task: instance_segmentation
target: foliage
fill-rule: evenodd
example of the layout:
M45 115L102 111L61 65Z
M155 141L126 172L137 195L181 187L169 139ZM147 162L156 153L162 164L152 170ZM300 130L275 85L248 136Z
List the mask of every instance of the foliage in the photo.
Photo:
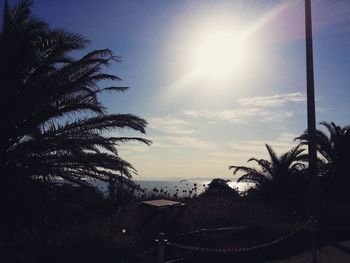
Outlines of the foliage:
M322 182L327 185L323 186L324 190L329 189L335 193L339 193L340 189L342 193L348 192L347 187L350 182L350 178L348 171L350 160L350 156L349 152L350 146L350 126L341 127L332 122L328 123L324 122L319 123L325 128L329 135L320 130L316 130L316 136L317 150L320 156L319 161L319 171L322 176ZM295 140L299 140L301 145L308 145L308 132L307 130L299 137Z
M137 185L136 184L131 186L130 184L126 184L117 180L114 178L112 178L108 185L108 190L109 200L116 206L125 206L129 203L134 200L136 196L136 192L143 192L143 190Z
M256 189L251 191L252 192L258 191L267 194L273 198L278 196L281 197L290 197L293 192L300 191L303 185L301 181L303 178L303 173L305 166L304 162L308 157L303 153L304 149L302 149L298 146L293 148L289 151L279 156L275 152L267 143L266 147L269 154L269 160L253 158L249 159L248 162L255 161L259 168L242 166L230 166L229 169L234 169L234 174L240 171L245 172L238 180L238 182L252 182L256 184Z
M239 197L239 194L237 189L231 188L228 184L229 180L227 180L219 178L214 178L209 184L207 188L203 193L202 195L215 195L226 196L224 195L235 197Z
M24 0L11 9L5 0L2 29L0 35L0 117L3 123L0 147L0 164L2 184L6 186L25 182L29 179L40 179L44 181L59 177L74 183L88 186L86 178L93 178L107 181L113 177L120 181L132 184L129 180L136 171L131 164L119 156L116 146L127 141L135 141L150 144L149 140L137 137L126 137L106 136L106 133L127 128L144 134L147 123L144 119L131 114L107 114L106 110L99 98L100 94L106 92L124 92L126 87L107 86L102 88L97 84L103 81L119 81L119 77L103 72L103 68L114 62L119 62L121 57L115 56L110 49L93 50L79 59L71 53L84 49L88 42L83 36L58 29L52 28L44 21L35 17L31 13L32 1Z
M153 252L153 257L148 261L149 255L138 258L134 257L154 246L154 242L144 239L141 232L138 228L139 213L136 202L132 202L120 210L110 209L103 211L94 207L85 207L85 214L70 211L78 209L70 206L61 210L62 215L57 218L58 222L46 224L41 223L29 228L17 230L9 239L6 248L0 247L0 259L5 258L0 262L124 262L156 262L157 250ZM281 213L268 204L258 202L252 203L234 199L227 196L203 196L184 200L187 205L184 215L176 222L180 232L196 230L202 228L215 228L229 226L238 226L245 225L254 226L264 224L277 224L291 222L292 218ZM235 246L242 247L252 243L251 235L244 232L222 231L218 232L210 232L207 238L212 240L206 245L210 248L215 240L219 239L232 245L231 240L235 240ZM264 233L255 231L254 235L262 239L256 242L272 239ZM207 235L193 235L197 244ZM268 234L281 235L279 232L275 233L270 230ZM4 240L4 236L0 235L0 245ZM175 241L174 236L169 236L170 240ZM66 195L70 188L61 193ZM166 255L171 254L169 249ZM71 195L76 192L72 190ZM107 203L108 199L103 201Z

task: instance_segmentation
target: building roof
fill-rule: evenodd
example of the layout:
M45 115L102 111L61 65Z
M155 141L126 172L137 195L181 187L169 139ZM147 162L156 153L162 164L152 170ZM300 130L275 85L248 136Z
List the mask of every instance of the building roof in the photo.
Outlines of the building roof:
M170 200L162 199L158 199L160 200L155 200L143 201L142 204L150 205L153 206L161 208L164 207L177 205L181 205L183 203Z

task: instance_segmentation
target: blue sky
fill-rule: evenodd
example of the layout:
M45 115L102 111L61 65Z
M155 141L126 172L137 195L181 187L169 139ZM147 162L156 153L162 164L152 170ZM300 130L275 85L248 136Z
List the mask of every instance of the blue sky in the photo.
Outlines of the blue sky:
M147 1L85 0L35 0L33 13L48 21L51 25L82 34L92 41L87 50L109 48L124 59L122 63L112 65L108 70L124 79L119 85L131 87L125 94L109 94L102 97L110 112L133 113L144 117L149 123L146 137L154 141L151 147L138 144L128 144L120 147L120 155L132 163L140 174L135 179L179 177L186 178L213 178L218 177L233 178L227 166L245 164L250 157L266 157L265 143L269 143L279 153L286 151L297 144L292 140L306 129L306 96L304 20L303 0L271 1L245 0L217 1L151 0ZM317 121L333 121L342 126L349 124L350 76L350 2L346 0L313 0L313 11L316 108Z

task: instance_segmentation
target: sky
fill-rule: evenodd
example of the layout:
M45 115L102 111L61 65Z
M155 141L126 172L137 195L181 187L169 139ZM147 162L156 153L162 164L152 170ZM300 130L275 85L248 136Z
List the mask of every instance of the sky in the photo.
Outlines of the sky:
M119 154L134 165L139 172L134 178L140 180L186 178L235 178L227 167L231 165L246 165L249 157L268 158L265 143L269 144L280 154L298 144L293 140L307 128L306 109L306 74L305 57L304 2L300 0L232 0L228 1L160 0L137 1L99 0L35 0L33 10L34 14L46 20L51 26L82 34L92 41L84 52L96 49L109 48L122 58L122 62L111 65L107 71L123 78L119 85L131 87L126 93L102 95L101 100L108 108L108 113L133 113L146 119L149 124L145 137L154 141L150 147L136 143L128 143L119 147ZM341 126L350 125L350 88L350 0L313 0L312 4L313 12L316 118L318 123L322 121L332 121ZM137 135L128 131L115 133L118 135Z

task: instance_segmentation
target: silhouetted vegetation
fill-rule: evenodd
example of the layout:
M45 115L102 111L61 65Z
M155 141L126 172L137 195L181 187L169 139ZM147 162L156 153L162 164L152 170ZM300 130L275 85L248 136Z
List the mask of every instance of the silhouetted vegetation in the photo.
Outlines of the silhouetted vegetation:
M302 152L305 151L298 146L293 148L279 157L272 148L272 147L266 144L269 155L269 160L253 158L249 159L248 162L254 161L258 164L257 168L253 167L239 166L230 166L229 169L234 169L234 174L240 171L245 173L238 180L238 182L252 182L255 184L255 188L250 190L249 193L255 193L262 197L267 198L270 200L277 200L281 201L281 198L285 200L302 191L306 181L303 178L306 158L308 157Z
M103 68L114 62L119 62L120 58L108 49L94 50L79 58L72 52L83 50L89 41L81 35L50 27L46 22L31 15L31 1L22 1L11 9L5 0L2 29L0 35L0 115L2 123L2 134L0 140L1 199L11 206L20 205L22 199L27 197L21 189L31 187L33 181L47 184L53 179L61 178L67 181L84 186L91 187L85 179L90 178L106 181L113 179L133 186L133 182L129 180L136 171L131 164L119 156L116 146L127 141L137 141L150 145L150 141L139 137L120 137L113 135L107 136L105 132L110 132L122 129L129 129L145 134L146 120L131 114L109 114L99 99L100 94L106 92L123 92L128 88L112 86L100 88L98 83L102 81L119 81L119 77L103 72Z
M235 198L239 197L239 193L237 189L233 188L228 185L229 180L225 180L220 178L216 178L211 181L206 189L202 194L204 196L229 196L233 198Z
M322 192L326 198L349 196L348 186L350 182L349 170L350 156L349 152L350 146L350 126L341 127L332 122L329 123L325 122L321 122L321 125L325 127L328 134L320 130L316 130L317 149L319 156L318 166ZM308 145L308 132L307 130L299 137L295 139L300 141L301 145Z
M254 161L258 166L247 167L245 166L230 166L229 168L234 170L234 175L238 172L245 172L238 180L238 182L246 181L255 183L256 187L250 189L246 194L251 197L264 198L281 202L287 199L304 198L310 188L310 182L307 167L308 155L303 153L308 143L308 130L294 140L300 141L299 145L288 152L278 156L269 145L266 145L269 155L269 160L253 158L249 159L248 162ZM321 130L316 130L316 138L318 157L318 177L320 194L323 199L348 199L349 195L348 186L350 182L350 178L348 175L348 164L350 161L350 156L348 152L350 148L350 126L341 127L332 122L321 122L320 125L326 128L327 134Z

